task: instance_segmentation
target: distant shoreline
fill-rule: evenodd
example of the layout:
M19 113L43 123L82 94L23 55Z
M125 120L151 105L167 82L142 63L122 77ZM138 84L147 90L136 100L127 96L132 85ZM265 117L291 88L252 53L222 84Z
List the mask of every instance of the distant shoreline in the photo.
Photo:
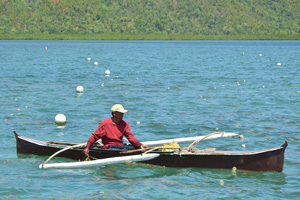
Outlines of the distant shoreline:
M288 35L184 35L178 34L174 35L152 34L142 34L110 33L112 34L104 33L97 34L0 34L0 40L300 40L300 34Z

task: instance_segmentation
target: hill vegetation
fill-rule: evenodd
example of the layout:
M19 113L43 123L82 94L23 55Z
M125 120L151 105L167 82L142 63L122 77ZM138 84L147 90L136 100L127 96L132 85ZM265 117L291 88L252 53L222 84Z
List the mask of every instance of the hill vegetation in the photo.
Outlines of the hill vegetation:
M300 39L300 0L245 0L241 1L233 0L87 0L89 1L81 0L76 1L72 0L1 0L0 7L0 38L5 39L122 39L235 39Z

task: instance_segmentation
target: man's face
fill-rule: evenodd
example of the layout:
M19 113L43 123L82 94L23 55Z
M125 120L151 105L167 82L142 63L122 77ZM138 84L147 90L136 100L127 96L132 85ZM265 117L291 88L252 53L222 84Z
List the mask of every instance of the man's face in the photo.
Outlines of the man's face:
M118 119L120 120L123 119L124 113L121 113L116 111L115 113L114 111L114 116Z

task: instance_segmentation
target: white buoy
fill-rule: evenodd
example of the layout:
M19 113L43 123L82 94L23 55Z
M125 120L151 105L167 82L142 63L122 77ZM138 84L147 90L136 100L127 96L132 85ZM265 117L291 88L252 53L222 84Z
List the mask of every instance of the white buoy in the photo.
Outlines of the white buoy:
M233 168L232 166L232 174L233 176L237 176L236 172L237 170L238 169L234 166Z
M259 57L262 57L262 54L259 54Z
M104 83L103 84L102 82L101 87L104 87Z
M220 180L219 184L221 185L219 186L224 186L224 184L225 184L223 180Z
M240 135L238 136L240 140L243 140L244 138L244 136L242 135Z
M141 122L139 121L137 121L138 126Z
M106 75L110 75L111 71L110 73L110 70L106 70L105 73Z
M97 66L98 64L98 62L94 62L94 65Z
M242 148L246 148L246 145L244 144L242 144Z
M91 61L91 58L89 57L86 59L89 61Z
M55 123L58 125L65 125L66 123L66 116L65 115L60 113L61 114L57 114L55 118Z
M84 92L84 88L81 86L77 86L76 91L78 93L83 93Z
M277 66L281 66L281 63L277 63Z

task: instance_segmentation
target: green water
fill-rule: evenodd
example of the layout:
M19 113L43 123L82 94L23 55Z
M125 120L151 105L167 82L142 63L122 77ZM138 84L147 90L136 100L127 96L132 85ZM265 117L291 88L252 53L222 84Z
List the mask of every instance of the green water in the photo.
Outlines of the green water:
M0 41L0 74L1 82L0 111L1 157L0 198L5 199L180 199L297 199L300 195L299 145L300 137L300 70L299 63L300 41L294 41ZM228 150L257 150L278 147L287 140L289 144L286 150L285 167L283 173L264 173L241 171L234 173L230 170L165 168L138 164L121 164L89 169L72 170L42 169L37 167L49 157L17 155L13 130L26 137L42 140L85 142L101 121L110 116L110 107L116 103L122 103L130 112L123 117L131 126L131 130L140 141L158 140L179 137L186 137L209 134L217 128L221 131L238 133L244 135L244 140L233 138L201 142L197 145L198 149L212 147ZM61 129L55 125L54 118L59 112L67 116L67 126ZM80 97L75 90L78 85L84 86L84 92ZM56 158L52 162L71 161L67 159ZM105 70L111 70L111 76L105 76ZM220 186L220 181L224 181L224 186ZM100 65L94 66L96 60ZM89 56L92 60L86 61Z

